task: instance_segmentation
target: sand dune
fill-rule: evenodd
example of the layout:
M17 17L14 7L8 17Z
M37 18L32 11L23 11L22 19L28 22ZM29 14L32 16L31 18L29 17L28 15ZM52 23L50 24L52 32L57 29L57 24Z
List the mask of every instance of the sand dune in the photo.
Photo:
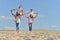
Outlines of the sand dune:
M54 31L50 30L52 31L46 30L36 30L31 32L27 31L20 31L18 34L16 31L12 30L8 31L8 30L3 31L5 30L0 30L0 40L60 40L60 31Z

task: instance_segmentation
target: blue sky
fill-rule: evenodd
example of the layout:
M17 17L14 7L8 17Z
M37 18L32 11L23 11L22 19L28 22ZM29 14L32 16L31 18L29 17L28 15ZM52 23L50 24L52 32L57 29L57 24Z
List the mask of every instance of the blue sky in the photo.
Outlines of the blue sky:
M31 8L35 10L34 11L38 12L39 14L37 18L35 20L33 24L33 30L36 29L43 29L56 30L60 30L60 7L59 3L60 5L60 0L0 0L0 29L4 29L2 30L7 29L15 29L15 25L14 18L10 13L10 9L14 8L18 8L19 5L22 5L24 9L25 12L30 10ZM20 27L20 30L28 30L28 27L27 18L23 17L23 19L22 23Z

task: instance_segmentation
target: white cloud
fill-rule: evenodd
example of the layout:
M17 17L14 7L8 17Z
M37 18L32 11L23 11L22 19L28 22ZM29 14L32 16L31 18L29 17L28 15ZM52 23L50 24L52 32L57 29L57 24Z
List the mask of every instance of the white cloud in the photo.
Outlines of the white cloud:
M14 27L6 26L5 25L4 30L14 30L16 28Z
M6 16L0 16L0 19L5 19L9 20L13 18L12 17Z
M43 18L47 17L46 16L41 14L38 14L38 17Z
M56 28L60 26L54 25L44 25L43 28L44 29Z
M59 27L56 25L51 25L51 27Z
M5 16L0 16L1 19L5 19Z

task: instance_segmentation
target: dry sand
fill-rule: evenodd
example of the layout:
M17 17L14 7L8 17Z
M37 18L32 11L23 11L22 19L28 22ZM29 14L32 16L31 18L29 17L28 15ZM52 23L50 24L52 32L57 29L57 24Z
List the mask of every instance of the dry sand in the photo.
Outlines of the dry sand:
M0 40L60 40L60 31L56 31L48 30L37 30L29 32L30 31L20 31L18 34L16 31L12 30L8 31L8 30L3 31L5 30L0 30Z

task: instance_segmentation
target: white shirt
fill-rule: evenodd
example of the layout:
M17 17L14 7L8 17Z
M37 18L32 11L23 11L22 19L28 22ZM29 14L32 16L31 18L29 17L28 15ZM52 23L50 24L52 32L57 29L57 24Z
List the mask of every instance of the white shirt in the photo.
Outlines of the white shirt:
M15 22L17 23L21 23L20 17L18 16L16 16Z

